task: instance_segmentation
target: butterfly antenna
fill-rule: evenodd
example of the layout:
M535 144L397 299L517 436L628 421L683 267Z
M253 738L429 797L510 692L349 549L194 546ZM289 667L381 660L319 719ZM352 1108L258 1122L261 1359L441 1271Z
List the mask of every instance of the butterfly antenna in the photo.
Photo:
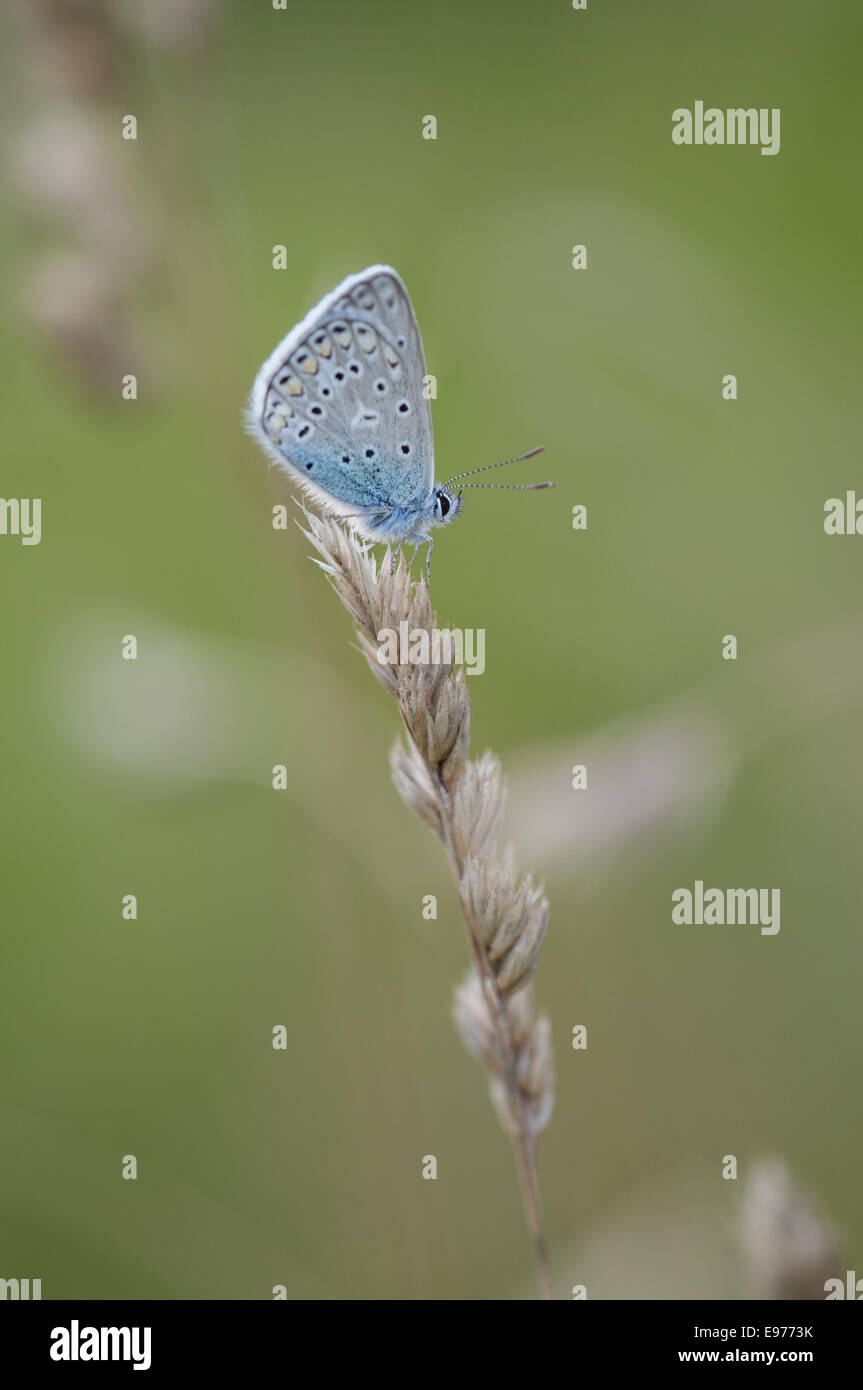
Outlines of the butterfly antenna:
M555 487L555 482L550 480L535 483L519 485L477 484L462 484L458 491L460 492L467 488L489 488L499 490L541 490Z
M448 480L443 486L448 487L452 484L480 472L518 462L526 460L544 451L544 446L538 446L525 454L489 465L485 465L458 475ZM509 490L536 490L555 486L554 482L541 482L521 485L471 484L462 484L463 489L468 487L475 488L482 487Z

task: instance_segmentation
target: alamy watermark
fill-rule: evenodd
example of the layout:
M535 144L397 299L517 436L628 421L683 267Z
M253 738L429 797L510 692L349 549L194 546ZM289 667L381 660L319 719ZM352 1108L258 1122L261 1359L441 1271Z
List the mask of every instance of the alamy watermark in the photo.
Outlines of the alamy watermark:
M703 881L697 880L693 889L679 888L672 892L672 922L676 924L695 925L760 925L762 935L774 935L780 931L780 889L730 889L709 888L705 890Z
M856 491L847 489L844 498L828 498L824 505L824 531L829 535L863 535L863 496L858 500Z
M485 629L440 629L410 628L407 620L402 620L398 629L384 628L377 633L378 649L377 658L380 665L405 665L409 664L436 665L453 663L464 666L467 675L483 674L485 667Z
M696 100L693 108L676 108L672 114L672 141L678 145L761 145L761 155L776 155L780 149L780 108L705 108L703 101Z
M134 1371L149 1369L151 1364L151 1328L80 1326L78 1319L73 1319L69 1327L59 1326L52 1329L51 1335L50 1358L56 1361L132 1361Z
M42 502L40 498L0 498L0 536L20 536L22 545L38 545L41 540L41 522Z
M855 1270L846 1270L844 1280L838 1277L830 1278L825 1282L824 1287L826 1297L825 1301L842 1300L846 1299L856 1301L863 1301L863 1278L858 1279Z
M37 1301L42 1299L42 1278L22 1278L0 1278L0 1300L27 1301Z

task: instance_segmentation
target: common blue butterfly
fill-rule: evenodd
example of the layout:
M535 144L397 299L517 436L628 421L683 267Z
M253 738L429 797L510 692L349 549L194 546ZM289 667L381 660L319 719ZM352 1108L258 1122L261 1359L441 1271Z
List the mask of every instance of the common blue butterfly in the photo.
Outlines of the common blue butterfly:
M430 581L431 528L451 523L462 511L464 487L496 486L467 483L453 491L453 484L484 469L473 469L442 484L435 481L431 411L424 390L426 367L418 325L404 284L392 267L377 264L345 279L297 324L258 370L247 411L247 426L266 452L323 510L349 520L362 537L395 546L393 560L403 544L428 544L427 575ZM554 486L547 482L513 486L530 489Z

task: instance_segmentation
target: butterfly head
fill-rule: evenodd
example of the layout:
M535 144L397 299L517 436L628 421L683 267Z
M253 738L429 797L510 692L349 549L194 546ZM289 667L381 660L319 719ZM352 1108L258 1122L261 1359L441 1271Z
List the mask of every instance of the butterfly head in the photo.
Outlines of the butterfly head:
M434 496L433 524L437 526L446 525L457 518L463 507L463 497L461 491L456 492L447 487L436 486Z

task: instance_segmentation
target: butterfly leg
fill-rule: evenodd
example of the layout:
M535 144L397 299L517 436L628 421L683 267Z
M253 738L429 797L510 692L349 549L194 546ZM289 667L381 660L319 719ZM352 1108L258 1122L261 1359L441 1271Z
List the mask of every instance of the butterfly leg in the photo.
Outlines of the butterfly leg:
M427 587L430 591L430 569L431 555L434 542L432 536L425 534L421 534L416 537L417 543L417 548L424 543L428 542L428 547L426 560L427 576Z
M395 574L399 557L403 543L402 539L391 553L391 575Z

